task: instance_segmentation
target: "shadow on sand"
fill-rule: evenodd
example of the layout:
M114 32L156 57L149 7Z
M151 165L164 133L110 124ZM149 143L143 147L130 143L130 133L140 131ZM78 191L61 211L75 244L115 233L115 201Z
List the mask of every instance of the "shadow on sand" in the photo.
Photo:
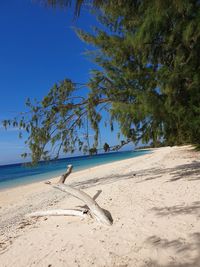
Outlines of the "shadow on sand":
M169 174L169 178L163 182L174 182L182 180L190 181L191 182L200 180L200 162L194 161L191 163L180 165L174 168L148 168L141 171L134 172L134 171L127 173L123 175L117 175L115 174L107 176L94 178L89 180L85 180L80 182L74 183L71 185L83 189L99 185L103 185L118 182L116 181L136 179L136 183L144 183L150 181L150 180L161 179L164 174ZM169 250L169 257L170 255L170 251L173 251L174 257L169 258L169 262L165 264L161 264L157 261L150 259L146 261L145 265L140 266L143 267L200 267L200 233L196 232L188 236L188 240L181 238L175 239L173 240L163 239L157 236L150 236L145 242L152 248L157 248L160 250ZM159 208L153 208L151 211L156 213L157 216L173 216L187 214L195 215L200 218L200 201L196 201L187 206L183 205L178 205L169 207ZM94 198L98 197L101 192L97 192L94 197Z
M187 179L187 181L193 181L200 180L200 162L196 161L193 161L192 163L180 165L174 168L162 168L164 169L155 168L147 170L145 170L144 175L150 175L151 177L141 180L140 182L144 182L149 180L153 180L154 179L159 178L163 175L167 173L172 177L167 181L170 182L174 182L183 179Z
M165 252L168 250L171 251L173 250L175 255L174 258L169 252L169 255L171 259L168 264L161 264L157 261L153 260L150 260L144 265L140 267L147 267L145 266L152 267L200 267L200 233L193 233L193 234L189 236L191 241L192 242L187 242L183 239L180 238L169 241L168 239L162 239L157 236L153 236L149 237L146 241L147 244L154 248L156 248Z
M132 171L123 175L116 175L116 174L95 178L86 180L79 182L75 182L71 184L73 187L77 187L82 189L87 188L88 188L99 185L103 185L112 183L123 180L128 180L137 178L141 178L142 179L137 179L137 183L140 183L160 178L165 174L167 173L170 175L170 179L165 182L173 182L177 181L181 179L186 179L189 181L193 181L200 180L200 162L195 161L190 164L188 164L180 165L174 168L151 168L136 172Z
M190 205L184 206L186 205L177 205L169 207L159 208L153 208L152 211L156 212L156 215L159 216L167 216L172 215L170 216L183 215L187 215L189 214L194 215L198 217L200 217L200 201L195 201Z

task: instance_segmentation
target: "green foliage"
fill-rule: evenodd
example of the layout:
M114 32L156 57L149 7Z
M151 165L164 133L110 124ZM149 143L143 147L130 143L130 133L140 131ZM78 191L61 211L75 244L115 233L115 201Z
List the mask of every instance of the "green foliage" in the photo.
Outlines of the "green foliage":
M110 147L106 142L103 147L104 151L105 152L109 152L110 151Z
M30 133L27 143L31 151L32 159L35 163L41 159L48 159L52 153L58 156L60 151L71 152L77 149L94 154L98 145L99 133L99 125L102 120L102 110L107 111L110 116L110 127L113 131L114 120L119 123L121 132L127 139L111 149L117 149L131 141L136 143L140 141L144 143L151 142L153 146L161 145L161 141L167 145L192 143L200 145L200 68L199 64L200 44L200 3L196 0L189 1L185 0L165 0L139 1L135 0L85 1L76 1L78 14L82 4L92 3L93 8L100 7L97 13L97 18L103 27L95 28L93 34L85 32L79 29L77 33L82 40L95 47L89 55L98 66L98 70L93 70L91 77L87 85L90 91L87 97L82 97L75 84L67 79L53 87L41 103L32 104L29 99L26 103L32 114L18 119L4 121L4 127L12 125ZM94 142L90 149L88 138L90 127L95 133ZM69 5L72 1L58 1L48 1L51 5L58 4Z
M86 122L90 117L91 125L96 131L97 124L94 123L95 118L99 122L101 118L99 117L98 113L92 113L90 108L91 116L88 111L89 100L77 95L78 93L78 87L69 80L65 79L64 81L54 85L48 94L40 103L32 104L29 98L26 103L29 110L27 114L14 119L15 120L8 120L3 122L4 127L13 126L25 131L29 134L26 143L30 149L31 153L25 153L21 156L26 157L31 155L33 163L37 163L40 160L49 160L53 155L53 158L58 158L60 151L73 153L75 149L86 152L89 148L87 142L88 128L86 131L85 126ZM80 132L85 132L87 133L80 135ZM20 137L22 137L22 133L20 130Z
M93 45L97 48L96 55L93 50L91 55L94 61L101 67L101 71L93 72L90 85L91 89L97 91L99 95L104 95L112 101L111 113L113 118L120 123L122 133L128 137L129 129L133 129L132 140L137 141L141 140L145 142L152 140L156 146L162 138L166 144L200 143L200 115L199 111L200 95L199 90L200 80L199 63L200 43L200 1L164 1L160 0L148 1L127 1L109 1L102 6L101 14L98 20L109 30L95 29L94 35L77 29L78 35L86 42Z
M97 153L97 148L95 147L91 148L89 150L89 155L96 155Z

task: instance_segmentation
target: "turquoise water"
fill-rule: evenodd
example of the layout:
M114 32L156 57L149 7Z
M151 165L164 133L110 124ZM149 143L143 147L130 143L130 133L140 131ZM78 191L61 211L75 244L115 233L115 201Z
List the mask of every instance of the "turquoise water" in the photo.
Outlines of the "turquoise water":
M28 167L22 164L18 164L6 165L0 166L0 189L8 188L13 187L20 185L53 178L53 177L58 176L62 174L66 171L66 167L69 163L73 165L73 172L74 172L103 164L125 159L136 157L142 155L149 153L149 150L144 150L140 151L134 151L116 152L103 154L99 154L94 156L83 156L67 158L48 162L49 163L43 162L39 163L36 167Z

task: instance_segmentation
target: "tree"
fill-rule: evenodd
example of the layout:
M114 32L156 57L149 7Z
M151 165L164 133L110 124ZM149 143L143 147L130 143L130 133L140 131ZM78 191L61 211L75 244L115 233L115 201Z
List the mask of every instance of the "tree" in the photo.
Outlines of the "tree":
M87 97L78 96L78 86L68 79L53 87L41 103L33 105L28 101L28 105L32 113L31 117L25 117L12 121L5 121L5 126L9 124L31 131L27 142L31 150L32 160L36 162L40 159L48 159L53 149L57 149L56 153L57 157L61 149L65 152L72 152L78 148L84 151L89 149L87 143L88 127L91 127L95 132L93 148L98 146L99 123L102 119L101 112L106 109L110 116L110 127L113 128L113 120L118 121L123 135L128 138L123 144L132 141L136 142L140 141L145 142L152 141L155 147L162 139L166 145L189 143L200 144L200 97L199 88L200 82L199 61L198 56L200 52L200 4L198 0L186 1L169 0L137 1L130 0L124 1L118 1L102 1L97 17L104 27L95 30L93 35L77 29L78 34L82 40L97 47L88 55L98 64L99 68L93 71L91 78L86 85L90 90ZM85 139L80 136L79 132L85 130Z
M110 151L110 147L106 142L103 147L104 151L105 152L109 152Z
M111 111L114 118L120 122L122 132L127 136L131 127L135 132L135 138L145 141L153 140L155 146L161 138L168 144L181 144L187 142L199 144L200 124L199 104L200 96L198 87L200 79L198 53L199 55L200 43L200 5L199 1L155 1L118 1L118 5L109 1L98 19L110 30L97 29L93 35L79 30L78 33L82 39L98 48L96 55L92 52L93 59L103 70L94 72L90 88L118 100L113 105Z
M95 155L97 155L97 148L95 147L89 149L89 154L90 156Z

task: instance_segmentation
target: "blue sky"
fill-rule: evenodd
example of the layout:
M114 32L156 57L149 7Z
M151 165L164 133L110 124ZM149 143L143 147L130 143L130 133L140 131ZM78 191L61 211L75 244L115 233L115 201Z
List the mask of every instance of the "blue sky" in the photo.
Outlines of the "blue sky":
M73 19L73 14L72 10L66 10L47 8L30 0L1 0L0 3L0 99L0 121L7 118L11 118L20 112L25 110L25 101L27 97L40 99L47 94L49 89L54 83L67 77L72 79L73 81L83 83L87 81L90 72L95 66L85 56L83 52L90 48L77 37L72 27L79 27L86 30L91 30L91 27L97 24L96 19L86 12L82 11L81 15L75 22ZM18 132L13 129L6 131L0 125L0 164L12 163L21 161L20 154L26 151L24 140L18 139ZM109 130L102 127L101 139L108 142L112 145L117 143L117 139L115 134L111 134Z

